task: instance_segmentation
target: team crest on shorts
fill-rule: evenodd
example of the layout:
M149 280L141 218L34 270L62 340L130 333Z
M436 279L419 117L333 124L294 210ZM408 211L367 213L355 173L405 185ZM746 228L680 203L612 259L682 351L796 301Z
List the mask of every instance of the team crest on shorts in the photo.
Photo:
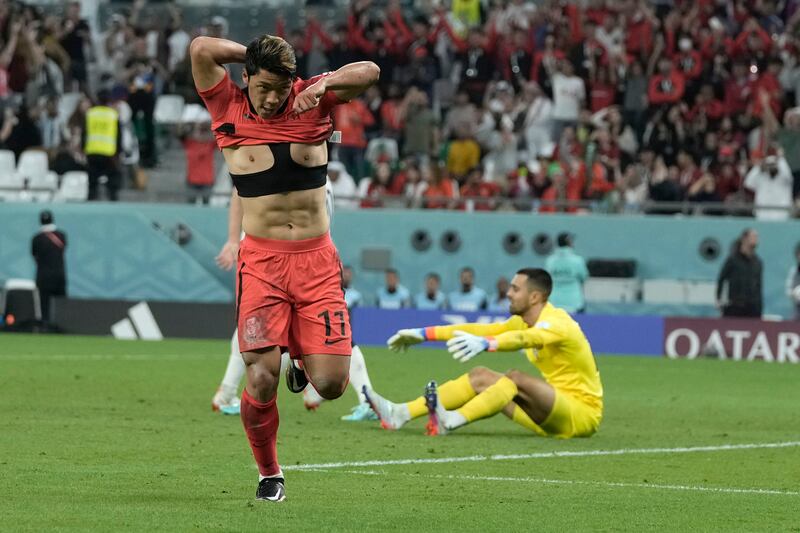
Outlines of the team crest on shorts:
M246 318L244 332L244 338L247 343L255 343L264 340L264 331L263 324L259 317L255 316Z

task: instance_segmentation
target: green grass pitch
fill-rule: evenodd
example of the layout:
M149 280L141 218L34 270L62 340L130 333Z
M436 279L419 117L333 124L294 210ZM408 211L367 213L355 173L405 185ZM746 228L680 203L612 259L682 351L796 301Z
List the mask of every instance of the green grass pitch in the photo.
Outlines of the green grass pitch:
M280 505L253 501L257 475L239 419L210 412L210 400L226 364L228 343L220 341L132 342L98 338L2 334L0 346L0 531L523 531L800 531L800 366L706 360L678 361L654 358L599 356L598 361L605 388L606 412L600 431L593 438L564 441L536 437L499 415L443 437L425 437L421 419L396 432L383 431L376 423L349 423L338 420L356 403L354 392L311 413L281 384L279 454L287 476L287 501ZM468 370L440 350L416 349L401 357L379 348L363 348L375 389L394 401L417 397L428 379L446 380ZM472 361L499 370L514 368L535 372L521 354L485 354ZM322 463L338 463L305 471L297 466ZM554 457L550 452L575 452ZM492 457L515 454L527 457Z

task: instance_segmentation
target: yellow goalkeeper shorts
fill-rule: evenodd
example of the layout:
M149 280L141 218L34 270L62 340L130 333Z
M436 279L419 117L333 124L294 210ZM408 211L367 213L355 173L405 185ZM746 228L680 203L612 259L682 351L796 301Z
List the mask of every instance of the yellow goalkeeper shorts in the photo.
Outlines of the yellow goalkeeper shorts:
M539 435L561 438L588 437L596 432L602 419L602 409L588 405L568 393L555 389L555 401L551 412L542 424L536 424L517 404L513 413L513 421L533 431Z

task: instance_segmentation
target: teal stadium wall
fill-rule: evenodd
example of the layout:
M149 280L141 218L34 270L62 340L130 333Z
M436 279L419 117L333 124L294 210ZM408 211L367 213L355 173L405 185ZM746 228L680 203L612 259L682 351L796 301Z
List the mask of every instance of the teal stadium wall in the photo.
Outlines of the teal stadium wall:
M498 275L509 275L522 266L543 266L545 257L535 254L531 243L535 234L544 233L553 238L562 230L576 234L576 250L586 258L632 258L638 261L638 277L648 279L715 280L730 244L745 227L755 227L762 237L758 252L764 261L765 313L790 317L792 308L783 291L786 274L794 259L793 249L800 238L800 222L760 223L751 219L642 216L595 216L369 210L353 211L338 210L334 217L333 234L344 263L354 266L357 286L370 301L384 274L360 268L363 248L380 248L390 250L392 266L400 272L402 281L413 293L420 290L427 271L441 274L446 292L455 288L460 267L473 266L478 285L491 292ZM35 269L29 252L30 238L38 230L38 212L44 208L53 210L57 224L68 233L69 245L67 257L70 295L74 297L140 300L223 302L233 300L233 274L219 271L214 264L214 256L226 237L226 209L160 204L55 204L51 205L0 203L0 278L32 277ZM631 303L589 305L590 312L640 314L710 315L716 311L709 306L661 306ZM697 250L706 237L716 238L722 244L722 253L716 260L706 261ZM459 232L463 244L456 253L448 253L440 247L440 236L450 229ZM413 249L410 236L418 229L428 230L434 243L424 253ZM521 235L524 245L519 254L509 254L502 247L503 236L513 231ZM181 248L169 236L179 222L191 228L193 236L189 244Z

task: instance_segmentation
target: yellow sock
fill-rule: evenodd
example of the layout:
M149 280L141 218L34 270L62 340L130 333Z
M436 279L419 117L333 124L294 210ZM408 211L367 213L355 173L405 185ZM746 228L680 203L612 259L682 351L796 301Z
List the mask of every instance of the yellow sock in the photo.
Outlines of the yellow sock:
M519 405L515 405L512 418L512 421L536 433L541 436L547 436L546 432L525 413Z
M448 410L452 410L462 406L474 398L476 394L469 380L469 375L466 373L455 379L446 382L438 387L438 394L439 400L444 408ZM428 413L424 396L422 396L406 404L412 419L425 415Z
M497 382L486 389L457 410L469 423L479 419L491 416L501 411L507 405L511 402L518 392L517 386L510 378L503 376Z

